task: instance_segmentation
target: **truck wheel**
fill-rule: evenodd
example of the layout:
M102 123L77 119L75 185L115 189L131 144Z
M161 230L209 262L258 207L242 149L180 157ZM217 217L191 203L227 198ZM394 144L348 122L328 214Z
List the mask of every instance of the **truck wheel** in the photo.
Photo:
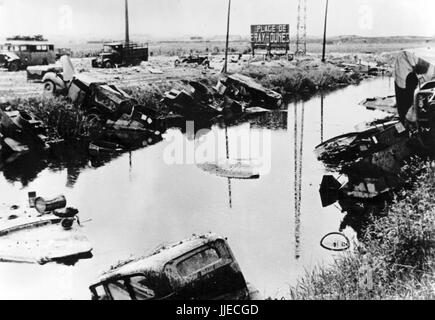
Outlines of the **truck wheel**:
M10 63L8 69L8 70L12 72L16 72L19 71L19 65L18 61L14 61Z
M104 67L109 69L114 67L113 66L113 65L111 61L107 61L106 63L105 61Z
M56 86L54 82L49 80L48 80L44 82L44 88L43 86L44 91L44 95L51 96L55 94Z

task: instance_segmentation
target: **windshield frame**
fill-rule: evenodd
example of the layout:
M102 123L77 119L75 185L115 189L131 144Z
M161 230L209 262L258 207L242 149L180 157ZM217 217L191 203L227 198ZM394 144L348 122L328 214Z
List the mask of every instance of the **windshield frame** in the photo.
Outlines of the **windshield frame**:
M132 274L114 277L104 281L91 286L90 290L94 296L100 299L104 297L99 296L97 290L98 287L103 287L106 294L111 300L115 300L111 291L109 285L114 283L118 281L123 281L125 286L128 290L129 295L131 300L138 300L137 294L131 284L131 278L140 277L147 279L146 275L143 273L136 273ZM158 296L155 289L147 286L148 289L154 291L154 297L147 299L143 300L153 300L158 299L157 296Z

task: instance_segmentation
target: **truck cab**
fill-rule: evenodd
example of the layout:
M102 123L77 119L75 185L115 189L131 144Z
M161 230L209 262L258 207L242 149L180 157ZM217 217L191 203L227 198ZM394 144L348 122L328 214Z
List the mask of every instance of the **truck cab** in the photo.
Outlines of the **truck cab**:
M225 238L209 234L201 236L195 236L189 239L161 249L146 257L124 262L114 267L100 277L99 281L90 287L93 300L240 300L261 299L255 290L249 288L237 262Z

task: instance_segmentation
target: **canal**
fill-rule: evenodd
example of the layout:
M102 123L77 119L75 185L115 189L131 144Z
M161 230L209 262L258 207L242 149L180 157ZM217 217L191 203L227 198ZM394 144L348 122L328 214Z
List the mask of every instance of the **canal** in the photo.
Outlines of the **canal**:
M90 299L88 286L94 282L99 273L121 260L144 253L165 243L177 242L194 234L214 232L227 238L246 278L266 296L288 298L289 288L308 270L320 264L329 264L338 255L322 248L318 243L325 234L338 230L344 215L336 206L322 208L319 193L319 185L326 170L322 163L317 161L313 152L315 146L334 136L355 130L355 125L384 117L383 113L366 110L357 104L368 97L394 94L394 82L389 78L376 78L334 92L318 94L307 101L289 103L288 110L250 118L244 122L226 127L218 124L194 137L172 129L165 133L163 141L153 145L118 157L97 165L91 160L64 159L61 165L54 166L50 162L34 160L25 162L25 170L19 162L0 168L0 205L7 206L25 202L28 191L37 191L38 195L50 198L64 193L69 205L79 209L84 231L93 246L93 258L79 261L74 267L57 264L35 265L0 263L0 299ZM227 179L201 169L189 154L205 145L206 141L215 142L216 158L237 157L239 149L254 150L257 145L262 150L254 156L261 158L260 178L250 180ZM355 234L350 227L343 232L354 240ZM251 149L246 148L247 140Z

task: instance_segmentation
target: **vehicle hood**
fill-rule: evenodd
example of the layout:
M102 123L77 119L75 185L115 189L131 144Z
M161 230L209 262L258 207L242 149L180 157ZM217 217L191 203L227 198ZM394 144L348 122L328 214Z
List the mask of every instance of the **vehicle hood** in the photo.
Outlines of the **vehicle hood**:
M104 52L102 53L100 53L99 56L102 57L106 57L114 55L112 54L114 53Z
M0 53L1 54L5 56L9 61L18 60L20 59L19 56L12 52L4 51Z

